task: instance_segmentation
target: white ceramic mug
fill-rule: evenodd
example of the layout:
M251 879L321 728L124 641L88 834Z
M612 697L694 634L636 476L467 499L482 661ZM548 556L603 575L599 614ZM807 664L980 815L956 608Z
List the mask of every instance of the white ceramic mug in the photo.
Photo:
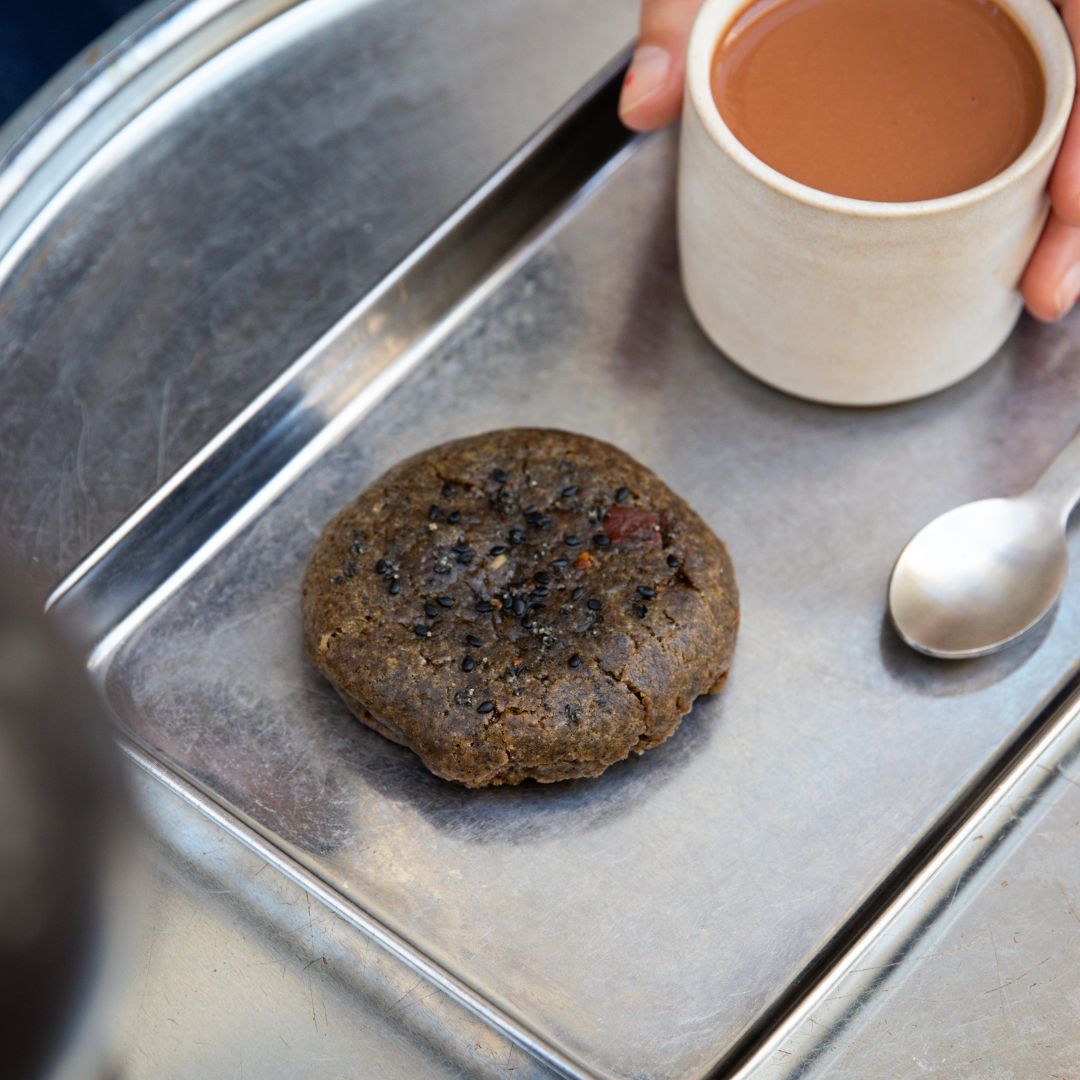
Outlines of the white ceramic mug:
M702 328L723 352L752 375L786 392L818 401L848 405L887 404L926 395L959 381L991 357L1008 336L1023 306L1016 286L1049 209L1045 188L1073 102L1075 75L1071 47L1061 19L1049 0L996 0L1025 30L1041 62L1046 84L1045 111L1031 144L1004 172L973 188L944 198L908 203L879 203L832 195L790 179L751 154L726 127L711 92L710 71L717 44L747 0L705 0L689 43L679 170L678 223L682 277L689 304Z

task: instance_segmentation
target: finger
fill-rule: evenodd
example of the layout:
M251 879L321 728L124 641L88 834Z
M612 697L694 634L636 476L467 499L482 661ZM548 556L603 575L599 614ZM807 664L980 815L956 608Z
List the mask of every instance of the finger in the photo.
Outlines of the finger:
M1050 193L1055 212L1059 218L1071 225L1080 226L1080 111L1074 106L1058 158L1053 170L1050 183ZM1080 0L1064 0L1059 6L1073 45L1074 53L1080 66Z
M1031 314L1040 320L1050 322L1058 320L1075 304L1080 288L1080 227L1072 226L1052 212L1021 281L1021 290L1026 305Z
M640 32L633 59L623 85L619 107L620 119L629 127L636 130L651 130L671 122L678 117L682 98L686 48L692 25L702 0L642 0Z

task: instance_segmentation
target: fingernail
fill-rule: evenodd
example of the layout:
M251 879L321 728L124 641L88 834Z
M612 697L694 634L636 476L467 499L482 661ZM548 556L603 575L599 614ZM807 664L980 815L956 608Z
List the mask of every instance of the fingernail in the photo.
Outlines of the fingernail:
M1062 317L1074 306L1080 293L1080 263L1076 263L1064 274L1055 294L1055 304L1058 318Z
M629 113L665 87L671 67L671 55L666 49L655 45L644 45L636 49L628 72L625 78L620 100L619 109L621 114Z

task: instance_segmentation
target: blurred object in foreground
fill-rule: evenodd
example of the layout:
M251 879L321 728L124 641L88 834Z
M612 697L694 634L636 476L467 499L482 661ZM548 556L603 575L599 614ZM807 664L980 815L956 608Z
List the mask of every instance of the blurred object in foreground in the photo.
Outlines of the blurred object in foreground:
M122 778L103 712L82 665L70 652L56 628L22 590L21 574L7 562L0 562L0 1029L5 1061L0 1073L21 1080L71 1071L68 1062L77 1055L81 1076L97 1077L98 1053L89 1049L115 930L115 901L107 898L126 847L128 813Z

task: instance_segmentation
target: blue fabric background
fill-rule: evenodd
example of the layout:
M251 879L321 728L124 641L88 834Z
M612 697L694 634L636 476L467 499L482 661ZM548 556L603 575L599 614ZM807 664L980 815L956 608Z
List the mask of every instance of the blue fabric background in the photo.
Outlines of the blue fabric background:
M136 0L0 0L0 123L4 120L67 61L136 5Z

